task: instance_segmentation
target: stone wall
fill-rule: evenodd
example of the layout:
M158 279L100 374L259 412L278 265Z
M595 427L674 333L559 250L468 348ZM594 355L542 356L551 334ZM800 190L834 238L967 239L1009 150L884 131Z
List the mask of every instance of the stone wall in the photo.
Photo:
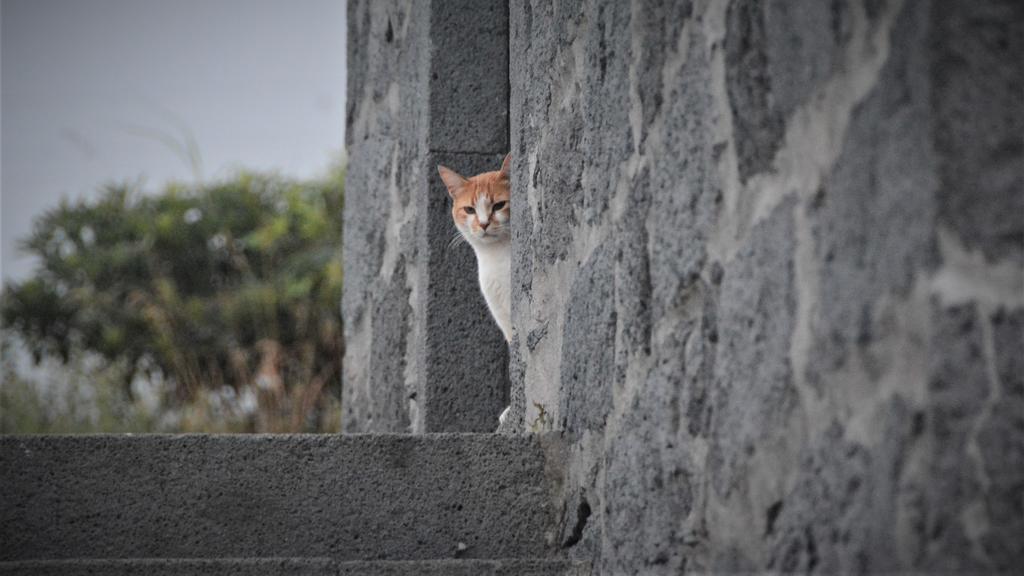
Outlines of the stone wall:
M510 5L514 298L513 401L520 430L561 430L574 440L565 523L580 533L570 553L597 560L600 573L675 573L679 570L879 571L884 570L1008 570L1024 561L1024 362L1024 169L1021 104L1024 9L1019 2L831 1L537 1Z
M471 253L445 251L447 200L432 168L440 160L467 174L497 165L507 136L513 155L513 341L509 365L514 430L561 431L569 441L562 542L569 556L595 561L595 573L612 574L771 569L780 571L1007 570L1024 561L1024 271L1024 120L1021 112L1024 6L1012 0L961 2L895 0L693 1L542 0L507 3L352 2L350 6L349 173L345 214L346 430L487 430L503 400L503 345L475 291ZM506 68L499 58L502 25L506 27Z
M508 397L507 350L502 335L491 320L477 285L473 252L467 245L449 247L453 235L448 194L435 169L441 163L467 174L497 169L507 150L508 134L508 6L504 0L423 2L351 0L349 4L347 147L349 156L344 221L345 289L342 302L346 347L343 383L344 425L345 432L404 432L493 431Z

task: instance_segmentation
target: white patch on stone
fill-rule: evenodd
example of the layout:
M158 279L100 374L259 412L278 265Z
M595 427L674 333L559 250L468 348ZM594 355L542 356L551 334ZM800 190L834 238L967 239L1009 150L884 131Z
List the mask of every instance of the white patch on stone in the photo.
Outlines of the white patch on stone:
M996 263L990 263L981 251L967 249L953 232L942 226L938 230L940 251L944 265L933 278L930 290L947 306L973 302L978 302L995 307L1004 306L1010 309L1024 307L1024 269L1009 259Z

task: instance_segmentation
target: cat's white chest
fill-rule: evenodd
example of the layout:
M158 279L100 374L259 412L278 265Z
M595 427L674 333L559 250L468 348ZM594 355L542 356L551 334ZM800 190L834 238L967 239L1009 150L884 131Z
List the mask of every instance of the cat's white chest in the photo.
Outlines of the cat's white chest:
M506 341L510 341L511 333L511 283L510 246L507 242L498 246L489 246L476 249L480 287L488 307L504 336Z

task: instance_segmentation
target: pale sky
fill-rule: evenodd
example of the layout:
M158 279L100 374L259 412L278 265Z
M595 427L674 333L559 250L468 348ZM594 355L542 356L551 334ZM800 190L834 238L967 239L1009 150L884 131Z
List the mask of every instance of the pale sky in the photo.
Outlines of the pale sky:
M161 139L183 144L194 137L202 162L201 177L207 181L230 175L237 168L277 171L287 176L312 177L321 174L343 149L345 102L345 0L0 0L0 267L4 280L21 279L31 273L33 261L18 254L15 242L30 232L33 217L66 197L73 199L93 194L101 183L143 178L146 189L155 190L168 180L194 181L190 163Z

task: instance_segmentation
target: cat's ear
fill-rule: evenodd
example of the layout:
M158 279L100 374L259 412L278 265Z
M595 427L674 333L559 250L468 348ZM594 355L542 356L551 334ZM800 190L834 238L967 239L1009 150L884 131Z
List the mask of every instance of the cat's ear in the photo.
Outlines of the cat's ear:
M444 166L438 165L437 169L443 181L446 186L451 197L454 199L461 189L468 181L468 180L454 171Z
M503 178L508 179L509 177L511 166L511 153L509 152L505 157L501 166L500 173Z

